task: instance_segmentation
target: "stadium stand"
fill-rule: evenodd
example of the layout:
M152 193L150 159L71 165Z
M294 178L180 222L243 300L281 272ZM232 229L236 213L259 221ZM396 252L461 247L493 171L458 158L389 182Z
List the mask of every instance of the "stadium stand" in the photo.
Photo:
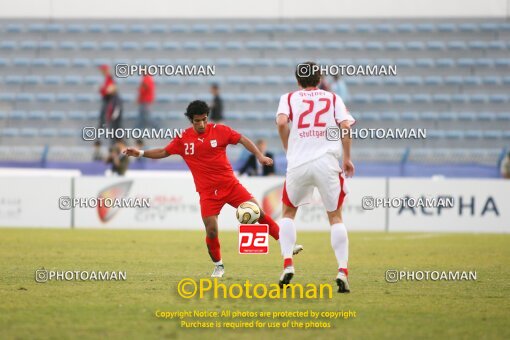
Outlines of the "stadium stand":
M61 153L60 159L81 162L91 147L80 138L83 126L96 126L100 98L96 90L102 79L96 68L100 64L135 63L216 65L216 77L156 77L157 97L153 108L155 120L163 127L180 128L188 125L182 113L186 103L193 99L211 100L207 91L212 81L220 84L225 105L226 123L251 137L268 139L270 149L281 150L274 122L274 114L281 94L295 89L294 68L300 61L315 60L322 64L397 65L397 77L345 77L352 99L348 106L361 128L427 128L427 140L356 140L360 160L411 161L497 164L510 140L510 24L506 21L475 19L429 21L407 19L403 22L376 20L321 20L320 24L310 20L281 22L261 20L142 21L60 20L56 21L0 20L0 125L1 161L17 161L9 150L24 150L21 159L35 161ZM134 127L137 115L135 100L139 77L117 79L125 105L124 127ZM147 141L147 145L161 145L162 141ZM239 157L234 149L231 156ZM469 146L476 142L476 150Z

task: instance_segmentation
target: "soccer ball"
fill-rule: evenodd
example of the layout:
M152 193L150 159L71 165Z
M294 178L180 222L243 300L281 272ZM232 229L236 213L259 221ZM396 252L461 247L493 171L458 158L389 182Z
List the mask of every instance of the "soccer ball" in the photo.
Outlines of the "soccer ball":
M260 217L260 209L258 205L250 201L246 201L248 202L241 203L237 209L236 214L236 216L238 220L241 224L253 224L257 222Z

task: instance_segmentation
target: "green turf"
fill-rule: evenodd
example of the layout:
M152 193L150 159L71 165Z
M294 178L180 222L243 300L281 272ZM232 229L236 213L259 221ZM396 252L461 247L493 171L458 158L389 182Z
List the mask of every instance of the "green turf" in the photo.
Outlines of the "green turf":
M192 299L187 301L176 294L176 283L186 277L198 279L209 275L212 269L204 244L204 233L196 231L125 231L0 229L0 339L49 338L114 338L141 339L174 338L269 339L300 339L437 338L510 339L510 307L510 235L420 234L350 233L350 270L351 294L335 294L333 299L315 300ZM299 330L295 329L203 330L181 328L178 321L158 319L154 315L154 311L179 311L192 309L205 310L289 311L311 309L317 311L353 310L358 314L356 318L332 321L330 329ZM253 283L275 283L282 269L278 243L270 240L270 255L237 255L237 234L223 231L220 235L227 273L222 283L243 283L247 278ZM298 239L306 248L296 259L296 283L312 283L333 282L336 266L327 233L303 233L298 234ZM39 284L34 281L34 271L41 267L58 270L126 270L129 278L124 282L51 282ZM478 281L450 282L404 282L393 284L385 283L384 272L392 268L410 270L477 270Z

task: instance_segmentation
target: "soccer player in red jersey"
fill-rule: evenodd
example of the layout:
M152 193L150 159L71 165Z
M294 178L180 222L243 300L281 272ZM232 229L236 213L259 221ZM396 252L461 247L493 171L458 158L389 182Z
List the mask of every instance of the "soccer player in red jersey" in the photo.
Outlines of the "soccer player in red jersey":
M165 148L153 149L144 151L133 148L126 148L125 153L130 156L157 159L164 158L174 154L180 155L187 164L192 174L197 191L200 197L201 214L206 230L206 242L209 254L215 265L212 277L222 277L224 273L224 266L222 260L218 235L218 216L223 206L228 204L235 208L245 201L251 201L258 204L251 194L241 185L235 176L226 154L226 147L231 144L241 144L256 157L259 162L264 165L271 165L273 160L263 155L251 140L225 125L208 123L209 106L204 102L198 100L190 103L187 108L185 115L191 122L192 126L184 131L182 137L173 139ZM275 240L279 240L279 227L273 219L261 210L260 223L269 225L269 233ZM296 254L303 248L296 244Z

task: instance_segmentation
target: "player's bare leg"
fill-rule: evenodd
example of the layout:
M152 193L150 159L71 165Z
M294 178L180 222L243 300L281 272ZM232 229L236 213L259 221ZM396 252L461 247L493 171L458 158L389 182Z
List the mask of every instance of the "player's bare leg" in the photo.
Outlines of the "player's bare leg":
M221 257L220 244L218 234L218 216L216 215L211 216L203 217L203 221L206 231L206 242L209 254L212 260L215 265L215 268L211 276L212 277L222 277L224 274L224 266Z
M342 208L341 206L336 210L331 212L327 212L330 225L331 225L331 244L338 262L338 273L336 279L339 293L349 293L350 289L347 277L348 277L347 263L348 261L348 244L349 246L347 231L342 219Z
M294 223L294 219L298 209L297 207L288 206L283 202L282 211L283 218L279 221L280 231L280 243L282 255L284 259L284 269L279 282L280 287L283 288L285 284L289 284L295 273L292 258L297 237Z

